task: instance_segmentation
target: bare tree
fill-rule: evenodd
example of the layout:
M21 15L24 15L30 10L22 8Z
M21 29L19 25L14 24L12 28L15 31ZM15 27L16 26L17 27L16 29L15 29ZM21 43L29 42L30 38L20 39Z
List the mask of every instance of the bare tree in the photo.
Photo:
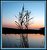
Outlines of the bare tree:
M28 18L31 17L29 16L31 12L28 12L28 10L27 11L24 11L24 5L23 4L22 11L21 12L19 12L19 18L18 18L18 22L17 21L15 21L20 29L22 29L24 28L23 25L25 26L25 29L28 29L28 25L30 20L33 19L33 17L32 18ZM26 34L24 34L22 33L20 34L20 39L21 39L21 47L23 47L23 48L28 48L29 47L29 44L28 44L28 34L26 33ZM16 16L16 18L18 17ZM26 12L26 13L25 12ZM24 13L25 13L25 14ZM19 23L18 23L19 22Z

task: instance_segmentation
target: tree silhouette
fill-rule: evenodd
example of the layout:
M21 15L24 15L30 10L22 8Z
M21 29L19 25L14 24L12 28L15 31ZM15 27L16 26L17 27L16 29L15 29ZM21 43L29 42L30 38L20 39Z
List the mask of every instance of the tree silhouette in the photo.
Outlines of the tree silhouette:
M31 12L28 12L28 10L26 11L24 10L24 6L23 4L22 10L23 11L19 12L19 18L16 17L18 16L14 16L18 19L18 23L17 21L15 21L18 27L18 28L23 29L24 28L23 25L25 26L25 29L28 29L29 22L32 18L33 19L33 16L31 19L30 16L29 16ZM24 48L28 48L29 47L28 40L28 34L25 34L21 33L20 36L21 41L21 45L20 46ZM24 13L25 13L25 14L24 15ZM25 35L26 35L26 36L25 37Z

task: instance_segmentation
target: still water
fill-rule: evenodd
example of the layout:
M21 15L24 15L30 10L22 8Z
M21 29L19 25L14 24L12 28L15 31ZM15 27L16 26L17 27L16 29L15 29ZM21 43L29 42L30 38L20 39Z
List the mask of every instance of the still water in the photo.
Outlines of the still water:
M2 35L2 47L9 48L20 48L21 41L20 40L20 35L18 34L5 34L7 35L3 34ZM44 48L45 44L44 38L45 36L38 33L39 34L28 34L28 40L29 48Z

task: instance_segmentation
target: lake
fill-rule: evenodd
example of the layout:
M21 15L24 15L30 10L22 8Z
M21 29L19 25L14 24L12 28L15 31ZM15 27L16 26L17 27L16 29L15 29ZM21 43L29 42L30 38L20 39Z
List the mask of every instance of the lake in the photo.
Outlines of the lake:
M21 41L20 40L20 34L2 34L2 47L5 48L20 48ZM28 40L29 48L44 48L45 44L44 36L45 38L45 36L38 33L39 34L34 34L30 33L32 34L28 34Z

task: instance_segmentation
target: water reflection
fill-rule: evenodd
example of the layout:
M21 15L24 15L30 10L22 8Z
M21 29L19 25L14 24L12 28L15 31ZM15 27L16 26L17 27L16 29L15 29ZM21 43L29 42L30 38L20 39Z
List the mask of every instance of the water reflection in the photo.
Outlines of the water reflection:
M4 48L8 47L19 48L20 46L20 41L21 43L20 38L20 34L5 34L7 35L3 34L2 35L2 47L6 47ZM44 45L44 35L36 34L28 34L28 39L29 47L32 48L39 48L44 47L45 43Z

